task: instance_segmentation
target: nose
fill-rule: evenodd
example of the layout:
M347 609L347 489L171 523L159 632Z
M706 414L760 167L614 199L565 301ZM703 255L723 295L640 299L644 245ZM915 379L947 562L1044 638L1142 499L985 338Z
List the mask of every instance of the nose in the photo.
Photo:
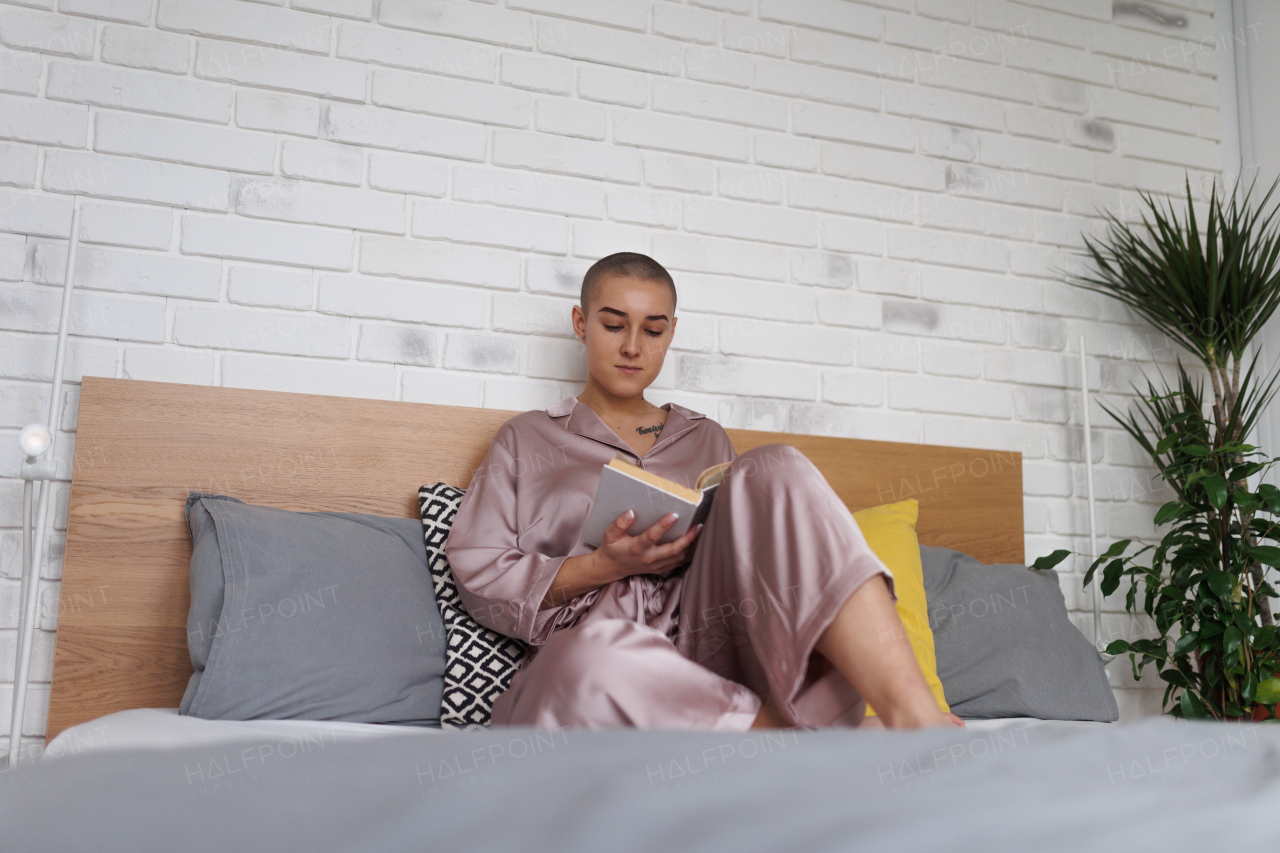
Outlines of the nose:
M642 353L642 343L640 337L642 330L637 328L632 330L629 334L624 337L621 353L630 358L638 358Z

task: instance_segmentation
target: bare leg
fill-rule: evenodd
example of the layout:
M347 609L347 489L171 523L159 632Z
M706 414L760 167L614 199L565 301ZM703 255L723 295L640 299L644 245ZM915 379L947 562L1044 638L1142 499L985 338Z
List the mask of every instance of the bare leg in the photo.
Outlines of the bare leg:
M916 660L883 577L877 575L859 587L848 599L816 644L816 649L836 667L875 709L884 726L890 728L917 728L942 725L964 726L960 718L941 712Z
M761 708L750 729L765 729L788 728L792 727L783 716L770 695L765 695L762 700Z

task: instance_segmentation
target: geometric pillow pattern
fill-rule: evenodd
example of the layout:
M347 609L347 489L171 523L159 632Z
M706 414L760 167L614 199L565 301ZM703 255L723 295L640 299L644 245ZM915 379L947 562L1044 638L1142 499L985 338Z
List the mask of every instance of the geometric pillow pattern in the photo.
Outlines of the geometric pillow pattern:
M528 653L528 646L522 641L499 634L479 624L466 611L445 554L445 544L465 492L442 482L420 487L418 497L427 554L436 600L446 633L444 681L440 728L456 730L477 729L489 726L494 702L510 685L515 672Z

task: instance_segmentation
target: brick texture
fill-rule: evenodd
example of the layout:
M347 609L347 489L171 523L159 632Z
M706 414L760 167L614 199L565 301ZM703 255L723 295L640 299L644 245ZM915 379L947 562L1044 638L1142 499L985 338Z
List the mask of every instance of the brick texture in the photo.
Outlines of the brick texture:
M1176 2L1185 30L1109 19L1110 3L903 0L610 0L509 0L503 4L429 0L16 0L0 16L0 406L10 430L46 395L74 198L83 206L68 393L85 374L506 408L537 407L578 391L586 368L567 321L586 266L609 251L649 251L676 275L682 322L653 399L683 401L732 426L1019 450L1027 457L1027 558L1061 547L1085 550L1077 340L1085 335L1092 383L1123 400L1131 382L1175 352L1112 305L1060 282L1082 231L1098 231L1101 208L1132 218L1136 188L1161 194L1201 186L1221 168L1214 55L1199 41L1139 73L1132 58L1213 30L1208 3ZM1133 444L1098 411L1093 422L1107 483L1149 480ZM1109 536L1149 534L1153 498L1103 487L1099 513ZM0 476L0 541L16 536L13 476ZM1127 714L1154 707L1148 688L1117 683ZM1070 607L1088 607L1075 565L1063 581ZM42 699L30 731L44 730Z

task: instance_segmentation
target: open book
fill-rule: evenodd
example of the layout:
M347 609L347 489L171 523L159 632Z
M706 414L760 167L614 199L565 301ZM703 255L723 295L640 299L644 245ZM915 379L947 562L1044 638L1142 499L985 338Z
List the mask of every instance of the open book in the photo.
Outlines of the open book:
M662 543L673 541L704 520L709 512L716 489L731 463L727 462L709 467L698 476L694 489L687 487L633 465L621 458L615 458L603 467L595 498L584 531L584 542L593 547L600 546L605 529L628 510L635 510L636 517L628 532L632 535L637 535L647 530L670 512L678 513L680 517L661 539Z

